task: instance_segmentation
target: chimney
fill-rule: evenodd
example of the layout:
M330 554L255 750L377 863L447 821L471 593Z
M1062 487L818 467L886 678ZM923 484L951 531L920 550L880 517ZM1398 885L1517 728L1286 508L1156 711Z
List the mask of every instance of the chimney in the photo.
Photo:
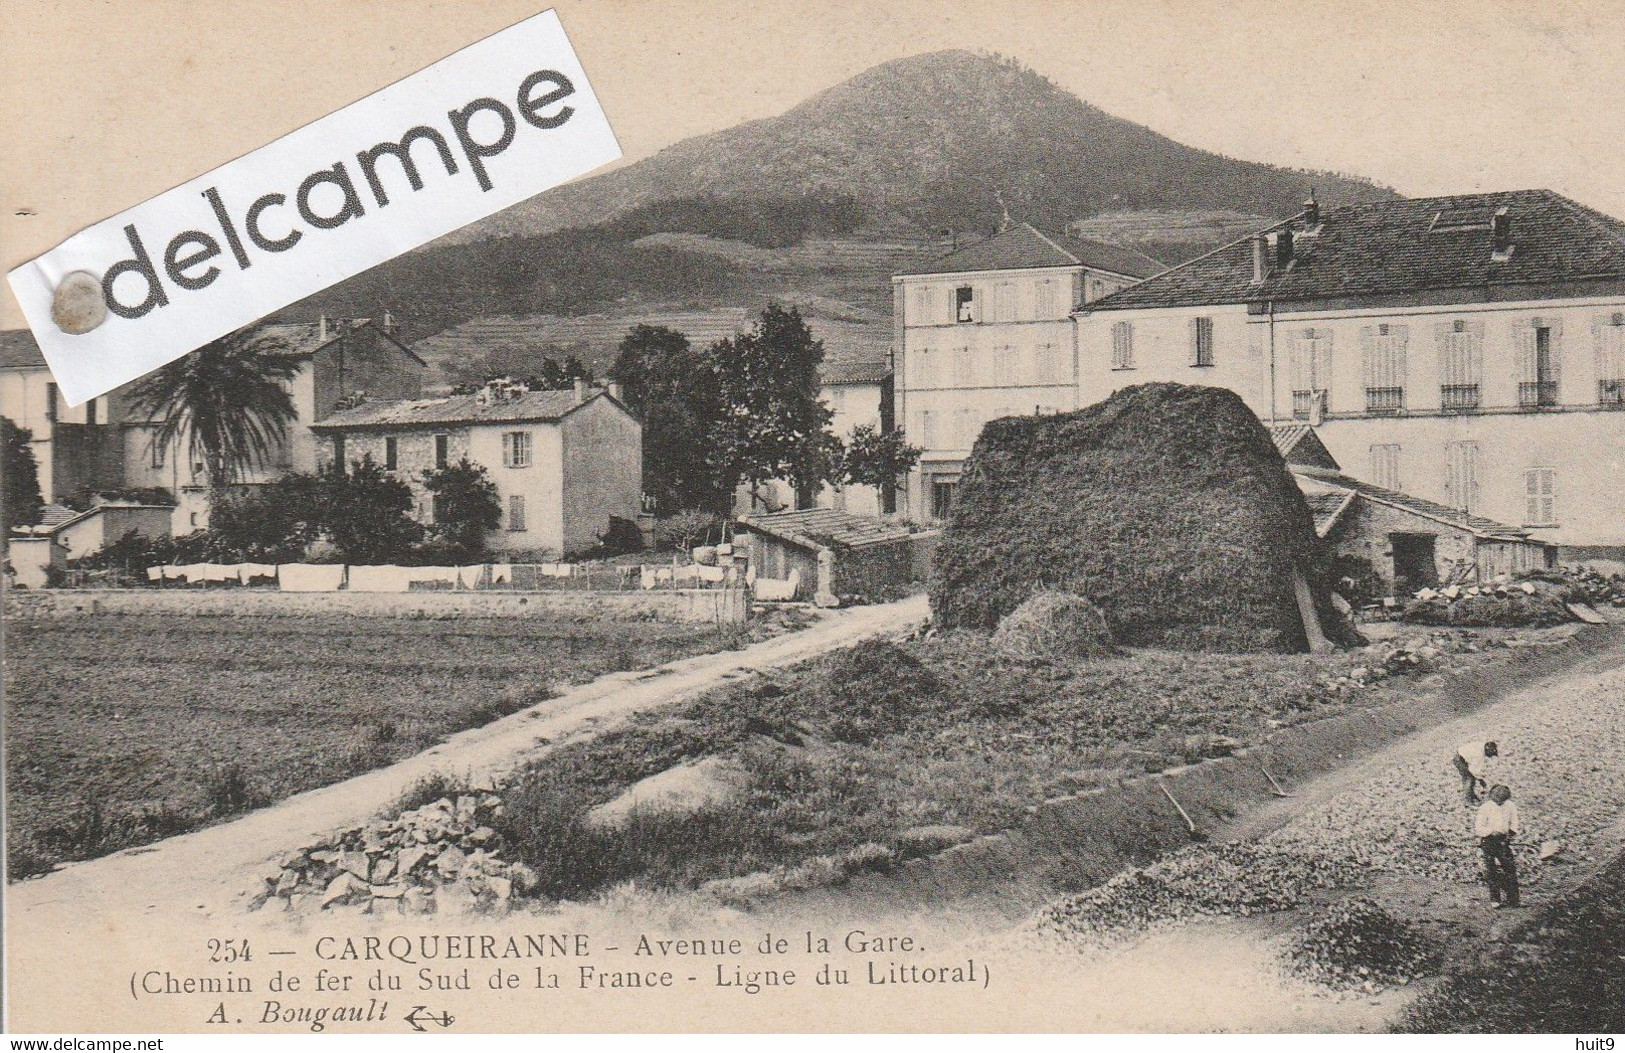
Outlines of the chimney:
M617 401L622 401L623 397L621 384L616 381L610 381L607 388L609 395Z
M1264 234L1257 234L1252 237L1253 261L1253 271L1252 284L1262 284L1266 274L1266 240Z
M326 342L328 335L328 318L324 313L319 315L318 328L318 342Z
M574 397L575 403L579 404L585 401L588 396L589 386L587 381L583 379L577 378L574 382Z
M1320 226L1320 212L1318 204L1314 196L1313 189L1304 203L1304 221L1306 228L1312 229Z
M384 333L393 335L395 328L395 321L391 312L386 308L382 315L381 326Z
M1280 271L1286 271L1294 259L1294 235L1291 226L1286 226L1279 231L1276 243L1276 268Z
M1500 207L1492 217L1492 252L1497 258L1504 259L1509 256L1513 248L1511 220L1506 207Z

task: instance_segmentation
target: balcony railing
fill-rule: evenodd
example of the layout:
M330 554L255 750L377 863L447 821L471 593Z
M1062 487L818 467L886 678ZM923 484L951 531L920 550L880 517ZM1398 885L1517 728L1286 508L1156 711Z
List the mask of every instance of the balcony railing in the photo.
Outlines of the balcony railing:
M1521 407L1529 408L1555 406L1558 402L1558 384L1554 381L1535 381L1519 383L1519 403Z
M1598 402L1603 405L1616 406L1625 406L1625 378L1618 378L1614 379L1600 379L1598 383Z
M1296 419L1309 420L1325 415L1327 408L1327 391L1296 390L1292 392L1293 402L1293 414Z
M1480 388L1478 384L1441 385L1441 408L1448 410L1466 410L1477 409L1480 405Z
M1404 410L1404 387L1367 387L1366 392L1366 408L1368 413L1394 413Z

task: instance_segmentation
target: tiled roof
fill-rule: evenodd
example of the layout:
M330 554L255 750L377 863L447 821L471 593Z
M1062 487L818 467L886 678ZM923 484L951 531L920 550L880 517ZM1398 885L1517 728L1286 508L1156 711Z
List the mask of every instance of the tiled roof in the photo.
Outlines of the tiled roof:
M1531 540L1527 531L1404 493L1377 486L1334 471L1293 466L1294 478L1306 495L1342 491L1385 504L1470 532L1482 538L1523 541Z
M885 383L892 375L890 367L884 362L851 361L851 362L826 362L820 368L820 380L823 385L830 386Z
M1291 225L1295 231L1294 260L1284 271L1269 267L1264 281L1254 284L1251 235L1090 304L1094 310L1300 300L1594 279L1625 280L1625 224L1549 190L1525 190L1353 204L1325 211L1318 233L1304 233L1302 215L1267 228L1269 234ZM1492 252L1491 217L1503 207L1510 222L1511 253L1502 261Z
M1163 270L1165 265L1131 249L1080 238L1046 236L1027 223L1013 226L991 237L966 246L923 264L908 274L933 274L1061 267L1085 266L1131 277L1147 277Z
M41 509L37 525L49 527L54 527L70 521L78 517L81 513L71 508L58 504L46 504Z
M39 368L45 367L46 363L31 332L26 329L0 331L0 369Z
M882 520L831 509L810 509L799 511L741 517L740 524L768 535L810 547L857 547L906 539L912 534L908 527Z
M383 337L402 349L420 364L425 364L418 354L380 327L373 326L370 318L344 319L329 318L324 331L320 322L294 323L270 323L258 327L260 333L278 340L283 346L272 353L288 357L302 357L310 355L337 339L349 329L359 329L370 326Z
M1336 470L1340 467L1311 425L1304 423L1276 423L1268 426L1277 449L1288 464L1322 468Z
M1356 496L1354 491L1335 488L1305 488L1303 477L1296 477L1314 519L1317 535L1322 538L1327 537Z
M449 424L470 424L494 422L549 422L558 420L586 402L577 402L574 390L548 390L531 392L500 401L483 402L474 394L429 399L377 401L342 410L310 426L318 430L342 430L362 428L410 427ZM608 396L602 391L590 392L586 401Z

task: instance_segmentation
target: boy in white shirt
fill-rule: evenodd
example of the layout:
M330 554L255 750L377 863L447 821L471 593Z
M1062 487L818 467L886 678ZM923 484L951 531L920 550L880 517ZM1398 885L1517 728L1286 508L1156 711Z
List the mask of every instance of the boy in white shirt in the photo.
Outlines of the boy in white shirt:
M1475 817L1474 832L1479 838L1485 865L1485 876L1490 888L1491 902L1498 908L1519 908L1519 888L1511 840L1519 834L1519 820L1516 805L1512 803L1510 788L1498 783L1490 791Z

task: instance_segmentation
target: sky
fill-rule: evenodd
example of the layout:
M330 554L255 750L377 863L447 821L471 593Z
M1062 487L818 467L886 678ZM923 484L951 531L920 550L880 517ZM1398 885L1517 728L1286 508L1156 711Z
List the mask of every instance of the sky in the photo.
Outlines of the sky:
M1092 104L1188 144L1250 160L1364 175L1410 196L1545 186L1625 218L1625 1L1407 3L1228 0L868 2L763 0L563 0L556 5L630 162L690 136L779 113L823 89L890 58L949 48L979 49L1016 58ZM238 156L547 6L544 0L153 0L120 4L59 0L0 0L0 142L0 255L7 270L52 247L71 233ZM8 288L0 305L0 327L23 324Z

